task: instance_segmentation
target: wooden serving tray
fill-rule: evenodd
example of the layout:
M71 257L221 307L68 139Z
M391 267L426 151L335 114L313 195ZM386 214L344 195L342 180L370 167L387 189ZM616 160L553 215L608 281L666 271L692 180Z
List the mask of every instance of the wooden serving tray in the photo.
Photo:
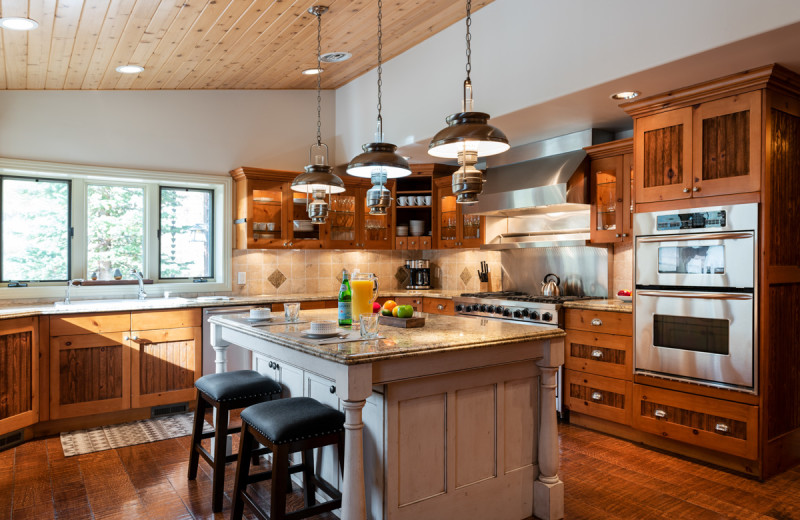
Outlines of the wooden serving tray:
M378 323L384 325L401 328L419 328L424 326L426 318L422 317L401 318L390 316L386 316L380 315L378 318Z

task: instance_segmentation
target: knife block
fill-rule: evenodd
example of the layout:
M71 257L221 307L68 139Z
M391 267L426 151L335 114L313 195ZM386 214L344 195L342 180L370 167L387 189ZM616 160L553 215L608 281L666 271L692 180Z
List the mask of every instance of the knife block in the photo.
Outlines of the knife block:
M492 290L492 283L491 272L487 272L487 281L485 282L479 282L480 288L480 292L491 292Z

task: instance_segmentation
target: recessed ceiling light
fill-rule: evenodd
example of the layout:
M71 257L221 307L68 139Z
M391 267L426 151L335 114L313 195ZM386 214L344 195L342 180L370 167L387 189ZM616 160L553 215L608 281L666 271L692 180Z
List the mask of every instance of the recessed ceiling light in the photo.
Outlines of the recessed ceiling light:
M120 73L127 74L137 74L143 71L145 69L141 66L135 65L124 65L118 66L115 70Z
M352 57L352 54L348 52L339 51L337 52L331 52L323 54L319 57L321 62L330 63L335 63L348 60Z
M302 74L307 75L313 75L320 74L325 70L321 68L312 68L310 69L306 69L302 71Z
M17 17L9 17L5 18L0 18L0 27L7 29L13 30L26 31L36 29L39 24L33 19Z
M640 92L636 91L623 91L611 95L610 98L616 100L627 100L632 99L640 95Z

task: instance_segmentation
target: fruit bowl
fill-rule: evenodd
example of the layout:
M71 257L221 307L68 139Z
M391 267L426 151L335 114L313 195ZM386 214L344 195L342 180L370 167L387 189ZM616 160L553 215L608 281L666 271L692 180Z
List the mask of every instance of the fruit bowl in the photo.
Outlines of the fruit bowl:
M631 302L632 300L632 295L631 291L625 290L619 290L617 294L617 298L625 302Z

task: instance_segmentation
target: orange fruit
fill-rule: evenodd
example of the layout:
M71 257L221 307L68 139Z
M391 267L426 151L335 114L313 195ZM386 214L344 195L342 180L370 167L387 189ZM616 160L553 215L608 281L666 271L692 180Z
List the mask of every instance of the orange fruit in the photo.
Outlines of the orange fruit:
M383 308L384 310L389 311L391 312L397 305L396 301L390 300L389 300L384 303Z

